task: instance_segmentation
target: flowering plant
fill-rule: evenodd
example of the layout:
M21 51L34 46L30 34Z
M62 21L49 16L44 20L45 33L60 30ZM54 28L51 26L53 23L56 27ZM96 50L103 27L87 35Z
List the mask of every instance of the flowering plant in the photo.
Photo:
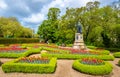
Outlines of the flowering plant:
M80 63L91 65L103 65L104 63L104 61L99 59L93 58L82 58L80 61Z
M41 64L45 64L49 63L50 59L46 58L36 57L32 56L34 57L24 57L18 60L17 63L33 63L36 64L34 63Z

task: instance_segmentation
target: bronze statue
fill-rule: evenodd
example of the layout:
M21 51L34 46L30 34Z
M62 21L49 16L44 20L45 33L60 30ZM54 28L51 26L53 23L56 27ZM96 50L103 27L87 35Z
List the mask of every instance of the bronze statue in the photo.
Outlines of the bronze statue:
M80 22L79 21L76 25L77 31L77 33L81 33L82 35L82 27Z

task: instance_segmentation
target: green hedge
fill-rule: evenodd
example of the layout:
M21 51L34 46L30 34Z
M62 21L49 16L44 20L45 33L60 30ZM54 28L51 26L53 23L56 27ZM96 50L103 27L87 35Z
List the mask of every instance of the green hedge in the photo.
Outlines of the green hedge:
M113 52L119 52L120 50L120 48L105 48L105 49L110 51Z
M106 50L96 50L92 49L91 51L93 52L97 52L104 55L109 55L110 53L110 51Z
M105 62L105 65L89 65L80 63L79 60L78 60L74 61L74 62L72 67L77 70L84 73L95 75L103 75L110 74L112 71L113 67L109 62Z
M26 52L20 53L0 53L0 58L15 58L27 56L31 54L40 53L41 49L42 48L36 48L38 49L32 48L29 50L24 51Z
M8 62L2 65L2 67L3 71L7 73L12 72L17 72L30 73L53 73L55 70L57 61L56 58L51 58L49 63L47 64L37 64L23 63L15 63L18 59Z
M120 67L120 61L119 59L118 64Z
M92 46L87 46L87 48L92 49L96 49L98 47Z
M39 41L39 39L37 38L0 38L0 44L14 44L18 43L16 44L21 43L38 43Z
M42 53L41 56L44 57L57 57L59 59L76 59L85 58L89 57L96 58L108 61L110 60L114 60L114 56L110 55L83 55L69 54L52 54Z
M113 57L120 58L120 52L117 52L112 55L115 56Z
M0 60L0 66L3 64Z

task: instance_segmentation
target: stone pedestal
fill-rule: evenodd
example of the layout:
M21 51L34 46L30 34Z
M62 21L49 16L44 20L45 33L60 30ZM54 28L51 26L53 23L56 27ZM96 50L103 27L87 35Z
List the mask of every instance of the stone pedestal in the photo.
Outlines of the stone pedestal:
M80 33L76 33L75 36L75 41L73 47L75 49L86 49L86 47L84 43L83 36L84 35Z

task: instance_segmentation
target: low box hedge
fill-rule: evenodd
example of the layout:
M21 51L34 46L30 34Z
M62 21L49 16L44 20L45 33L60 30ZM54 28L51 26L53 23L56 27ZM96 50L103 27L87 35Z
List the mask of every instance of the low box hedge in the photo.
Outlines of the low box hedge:
M110 53L110 51L106 50L96 50L92 49L91 51L93 52L97 52L104 55L109 55Z
M119 59L118 64L120 67L120 61Z
M115 56L113 57L120 58L120 52L117 52L112 55Z
M56 64L57 62L56 58L51 58L49 63L47 64L38 64L24 63L14 63L20 59L21 58L14 60L6 63L2 65L2 68L5 73L16 72L30 73L53 73L54 72L56 68Z
M52 54L42 53L41 56L44 57L57 57L59 59L76 59L85 58L89 57L96 58L108 61L110 60L114 60L114 56L110 55L86 55L72 54Z
M89 65L80 63L79 60L78 60L74 61L74 62L72 66L73 68L81 72L94 75L103 75L110 74L112 71L113 67L109 62L105 62L105 64L103 65Z
M26 52L20 53L6 53L8 52L4 53L0 53L0 58L15 58L27 56L31 54L38 53L40 53L41 49L42 48L38 48L34 49L36 48L31 48L31 49L24 51Z
M39 38L0 38L0 44L12 44L25 43L39 43Z

